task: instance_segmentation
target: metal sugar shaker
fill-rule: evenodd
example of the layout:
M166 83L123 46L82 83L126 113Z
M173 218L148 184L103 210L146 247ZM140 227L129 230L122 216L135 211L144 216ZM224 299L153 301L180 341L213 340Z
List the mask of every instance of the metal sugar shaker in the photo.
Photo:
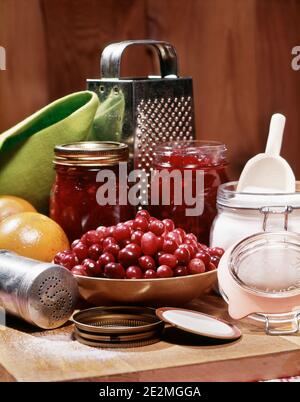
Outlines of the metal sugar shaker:
M78 290L76 280L68 270L60 266L50 263L44 263L27 258L22 257L5 250L0 250L0 305L7 312L21 318L30 323L44 329L49 329L56 328L62 325L69 319L75 308L78 296Z
M178 68L177 55L174 47L169 43L163 41L147 40L131 40L122 42L110 44L104 50L101 57L101 79L87 79L88 89L97 93L102 105L107 101L109 107L113 102L114 93L118 100L124 102L124 108L109 108L110 112L106 114L106 122L99 129L99 139L106 135L106 129L111 137L108 139L127 143L130 150L131 157L134 157L135 169L141 169L149 174L155 154L155 148L158 143L180 140L189 140L195 138L193 90L192 77L178 77ZM125 49L134 45L153 46L159 56L161 76L149 76L145 78L120 78L121 57ZM112 130L112 120L116 123Z

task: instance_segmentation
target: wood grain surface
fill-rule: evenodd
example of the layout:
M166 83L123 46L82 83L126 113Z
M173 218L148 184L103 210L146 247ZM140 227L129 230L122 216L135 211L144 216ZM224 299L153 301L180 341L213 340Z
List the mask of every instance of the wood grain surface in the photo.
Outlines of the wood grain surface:
M157 344L129 349L101 349L85 346L72 339L73 325L69 324L60 329L49 331L41 331L13 318L9 318L6 329L0 329L0 380L6 381L142 381L253 381L287 377L300 374L300 335L282 337L265 335L260 326L249 320L244 320L236 323L243 332L242 338L233 342L226 342L193 335L172 327L166 327L162 340ZM227 307L220 297L209 295L199 300L195 300L186 307L228 320Z
M300 171L300 159L298 155L300 143L300 71L293 71L291 66L293 46L300 45L300 0L75 0L0 0L0 45L5 46L7 51L7 71L0 71L0 132L6 129L48 102L73 91L85 89L85 79L99 77L99 56L105 45L110 42L135 38L149 38L169 40L178 50L181 75L193 75L196 107L197 137L204 139L219 139L228 145L233 178L237 176L246 160L264 148L270 116L274 112L284 112L287 116L287 126L283 152L299 177ZM156 63L149 50L140 49L128 52L124 58L123 75L140 75L155 71Z

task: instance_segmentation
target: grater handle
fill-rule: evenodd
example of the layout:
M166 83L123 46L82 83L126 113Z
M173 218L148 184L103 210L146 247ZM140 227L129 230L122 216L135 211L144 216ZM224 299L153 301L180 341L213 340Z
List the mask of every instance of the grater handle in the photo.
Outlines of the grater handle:
M178 67L176 50L170 43L162 41L150 40L130 40L108 45L102 52L100 64L102 78L109 79L120 79L120 68L122 55L126 48L133 45L138 45L153 46L156 50L158 54L160 62L161 77L172 76L178 76Z

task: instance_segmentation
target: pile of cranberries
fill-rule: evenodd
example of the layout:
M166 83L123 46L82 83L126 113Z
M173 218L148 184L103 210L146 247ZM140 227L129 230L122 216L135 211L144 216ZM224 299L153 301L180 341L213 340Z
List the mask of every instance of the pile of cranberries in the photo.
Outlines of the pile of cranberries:
M73 274L77 275L118 279L142 279L165 278L197 274L216 269L224 250L218 247L211 248L197 242L197 237L193 233L186 234L182 228L175 228L174 222L169 218L161 221L153 217L145 210L141 210L136 215L135 219L109 227L100 226L96 230L88 231L81 238L73 242L70 250L60 252L54 257L54 262L70 270Z

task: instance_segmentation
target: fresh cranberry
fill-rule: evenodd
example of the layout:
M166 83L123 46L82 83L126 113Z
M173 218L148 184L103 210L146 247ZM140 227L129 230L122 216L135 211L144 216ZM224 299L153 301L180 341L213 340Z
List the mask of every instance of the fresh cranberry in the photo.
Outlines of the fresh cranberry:
M70 270L75 266L78 265L79 261L75 254L71 253L73 252L68 252L61 256L59 264L60 265Z
M130 243L131 245L131 241L129 239L125 239L118 242L118 243L121 249L122 249L129 245Z
M79 242L80 244L80 239L77 239L73 241L71 245L71 249L73 249Z
M163 249L164 239L162 236L158 236L157 238L158 244L158 250L162 250Z
M153 255L157 252L158 248L158 240L156 235L151 232L148 232L144 234L141 240L141 246L142 252L146 255Z
M204 251L202 250L200 251L195 254L195 258L201 259L204 263L207 267L210 261L210 255Z
M164 223L159 220L156 219L149 223L149 231L150 231L156 235L159 236L163 234L165 230L165 226Z
M209 253L209 247L204 244L198 243L197 242L198 249L201 250L205 251L205 252Z
M73 252L77 257L79 261L81 261L88 257L88 253L89 249L88 248L85 244L80 241L73 247Z
M186 243L179 245L178 249L179 247L180 249L183 248L187 250L189 252L190 258L193 258L194 254L195 256L195 251L194 247L190 244L184 244Z
M152 270L153 270L156 268L156 264L154 259L150 256L146 255L142 256L141 256L138 261L140 266L141 267L143 271Z
M196 242L198 241L196 236L192 233L189 233L185 235L185 240L187 239L192 240Z
M103 251L108 245L113 244L117 244L117 242L115 238L110 236L108 237L106 237L103 241L102 243Z
M189 251L185 248L177 248L174 253L174 255L177 259L179 264L183 265L187 265L189 263L190 259L190 255Z
M115 262L115 258L113 254L106 252L104 252L99 258L98 262L102 268L109 263L114 262Z
M124 225L130 228L131 229L132 229L134 220L129 220L125 222L124 221Z
M114 237L115 226L111 226L107 228L106 238L107 237Z
M174 230L175 229L175 225L173 221L174 220L168 219L164 219L162 222L164 223L166 231L170 232Z
M177 243L173 240L169 239L165 239L163 243L163 245L162 250L166 253L168 253L173 254L177 248Z
M100 236L102 236L95 230L90 230L81 237L81 241L89 247L92 245L100 242L101 238Z
M158 262L161 255L165 254L165 252L161 250L159 250L154 257L154 258L157 263L157 265L159 265Z
M156 271L153 270L153 269L149 269L145 271L143 277L145 279L152 279L157 278L157 274Z
M126 247L127 250L129 250L135 254L138 259L141 256L142 252L141 247L138 245L134 243L129 243Z
M105 238L107 235L107 228L104 226L99 226L96 230L97 233L100 234L100 237Z
M146 210L141 210L137 212L136 217L136 218L141 217L146 218L148 220L150 219L150 215L148 211Z
M219 257L213 255L213 256L210 257L210 262L212 263L217 267L218 267L220 259L221 258L217 258Z
M159 278L168 278L173 276L173 272L171 268L169 266L165 265L160 265L162 266L159 266L156 273Z
M177 276L184 276L188 275L188 270L186 266L177 266L173 271L174 275Z
M205 266L204 262L201 259L195 258L191 260L188 265L188 269L189 273L193 275L193 274L204 273L205 271Z
M131 279L140 279L144 276L143 275L141 268L138 266L129 266L126 270L126 278Z
M61 260L65 255L69 253L69 250L61 252L59 252L56 254L53 260L54 263L59 265Z
M143 216L138 216L134 221L133 226L133 230L140 230L144 232L146 232L148 229L148 220Z
M175 233L177 233L181 236L182 240L185 238L186 234L186 232L181 228L177 228L172 231Z
M104 274L107 278L116 279L121 279L125 278L125 270L123 266L119 263L111 262L104 266Z
M217 269L217 267L211 262L208 264L207 271L212 271Z
M87 272L86 271L82 265L78 265L74 266L71 270L72 274L82 276L88 276Z
M88 257L93 260L96 261L98 260L102 252L102 247L98 244L93 244L93 245L89 247L88 252Z
M220 258L222 257L224 253L224 249L223 249L219 247L213 247L215 248L210 248L208 251L211 256L214 256Z
M169 254L165 253L166 254L162 254L159 258L158 261L160 265L166 265L173 269L174 268L178 265L178 263L177 259L173 254Z
M118 244L114 243L110 243L105 247L103 247L103 251L114 255L116 257L117 257L120 250L120 248Z
M138 257L137 257L136 253L130 250L126 247L119 251L118 258L119 262L125 267L129 267L131 265L136 265L138 261Z
M119 224L115 227L114 234L114 238L118 241L127 240L125 239L130 239L131 233L131 231L129 227L124 224Z
M131 242L139 245L141 244L141 239L144 233L140 230L137 230L133 232L131 236Z
M97 262L93 260L88 258L89 259L85 259L82 263L82 265L88 276L95 277L99 276L102 274L102 270L101 265Z
M197 244L198 243L193 240L189 239L185 239L184 242L184 244L186 244L190 245L193 249L194 253L196 253L199 249Z
M180 234L174 231L171 232L170 232L166 235L165 239L169 239L175 241L176 245L177 243L177 248L181 243L182 245L183 240Z

